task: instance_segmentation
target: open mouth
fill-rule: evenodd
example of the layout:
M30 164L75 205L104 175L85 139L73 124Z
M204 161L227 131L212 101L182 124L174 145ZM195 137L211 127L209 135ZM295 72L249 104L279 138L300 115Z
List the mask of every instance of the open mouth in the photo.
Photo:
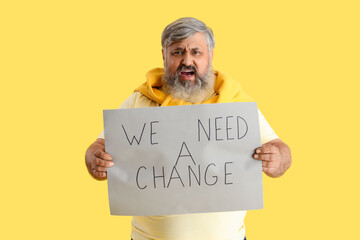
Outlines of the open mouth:
M193 76L195 73L193 70L184 70L180 72L180 75L187 77Z

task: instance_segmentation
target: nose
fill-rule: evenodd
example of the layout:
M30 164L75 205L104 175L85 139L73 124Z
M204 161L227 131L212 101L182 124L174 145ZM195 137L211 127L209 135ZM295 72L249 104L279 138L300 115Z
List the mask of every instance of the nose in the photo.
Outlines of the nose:
M191 55L187 50L183 56L183 60L182 61L183 65L188 66L193 65L193 60Z

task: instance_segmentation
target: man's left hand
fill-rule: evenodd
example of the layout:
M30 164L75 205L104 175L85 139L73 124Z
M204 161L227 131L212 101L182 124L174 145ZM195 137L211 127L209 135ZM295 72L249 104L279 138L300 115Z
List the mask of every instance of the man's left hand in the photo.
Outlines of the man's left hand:
M291 154L290 149L284 142L279 139L276 139L264 144L259 148L255 149L254 158L262 161L262 168L264 173L271 177L279 177L284 174L291 164Z

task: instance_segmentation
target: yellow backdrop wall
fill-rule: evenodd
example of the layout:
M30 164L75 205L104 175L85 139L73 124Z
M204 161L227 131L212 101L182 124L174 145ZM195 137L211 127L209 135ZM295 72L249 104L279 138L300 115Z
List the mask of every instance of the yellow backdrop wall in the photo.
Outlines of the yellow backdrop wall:
M251 240L259 239L359 239L358 223L360 199L358 193L360 159L357 146L359 135L359 68L360 64L359 1L326 1L307 0L297 1L274 0L236 1L83 1L39 1L1 1L0 6L1 151L1 186L0 211L2 239L130 239L130 217L109 216L107 183L94 181L87 173L84 162L85 151L102 130L102 110L117 108L145 78L145 74L149 69L162 66L160 35L167 24L181 17L192 16L201 19L214 30L216 40L214 66L241 82L247 93L257 101L260 108L275 131L292 148L293 166L282 178L274 179L264 176L264 210L248 211L246 220L247 238Z

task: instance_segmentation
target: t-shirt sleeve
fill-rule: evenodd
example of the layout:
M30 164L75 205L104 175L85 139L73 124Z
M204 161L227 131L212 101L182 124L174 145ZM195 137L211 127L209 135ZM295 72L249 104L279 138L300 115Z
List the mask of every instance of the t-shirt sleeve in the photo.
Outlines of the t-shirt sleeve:
M134 103L135 99L135 95L138 93L135 93L133 94L128 98L120 105L119 109L124 109L133 108ZM104 130L103 130L98 137L99 138L105 139L104 138Z
M258 110L259 122L260 131L261 143L262 144L266 143L272 140L277 139L279 138L264 117L260 110Z

